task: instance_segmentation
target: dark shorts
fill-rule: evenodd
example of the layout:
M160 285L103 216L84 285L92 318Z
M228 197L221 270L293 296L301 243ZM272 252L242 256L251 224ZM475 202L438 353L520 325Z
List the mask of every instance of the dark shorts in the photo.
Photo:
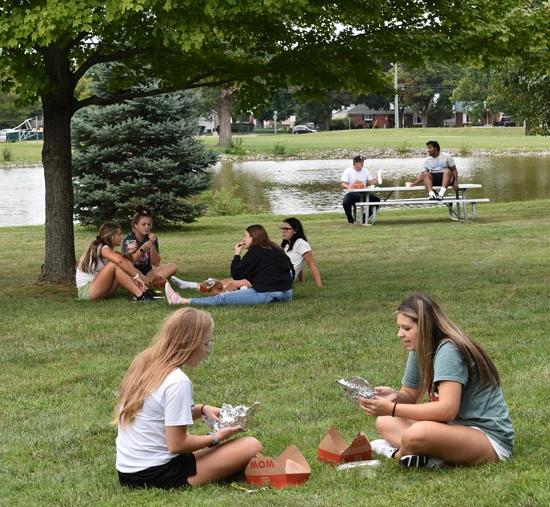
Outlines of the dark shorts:
M135 265L134 263L135 268L138 269L145 277L152 269L152 265L150 264L140 264L136 263Z
M196 461L194 456L191 452L190 454L180 454L165 464L148 468L134 473L125 473L118 471L119 482L123 486L131 488L150 488L173 489L189 486L187 479L192 476L196 475Z
M437 186L441 186L442 184L443 176L444 172L437 172L435 173L431 173L432 177L432 185ZM454 181L454 175L451 173L448 185L450 186L453 185Z

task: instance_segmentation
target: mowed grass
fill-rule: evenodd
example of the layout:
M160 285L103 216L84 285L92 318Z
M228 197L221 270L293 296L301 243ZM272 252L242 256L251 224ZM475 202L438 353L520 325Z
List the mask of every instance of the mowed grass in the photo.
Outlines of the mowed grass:
M285 155L297 155L306 157L319 156L317 152L325 150L333 153L336 149L351 149L359 151L388 148L403 153L417 149L424 149L426 141L436 138L444 150L454 150L466 155L476 150L500 152L550 151L550 138L542 136L525 136L523 128L440 128L370 129L334 131L297 135L286 134L270 135L244 135L234 137L241 140L243 150L252 153L274 153L276 145L282 145ZM204 142L214 147L218 141L218 137L204 137Z
M467 225L448 221L443 210L383 212L376 227L347 227L341 214L325 214L302 216L326 288L318 290L311 279L296 285L294 302L260 307L221 307L210 310L216 323L214 353L190 374L195 386L195 401L214 404L262 402L248 433L262 440L267 455L275 456L292 443L299 445L312 467L311 479L301 487L245 494L225 483L177 492L124 490L118 484L114 467L116 430L109 424L117 388L134 355L145 348L162 320L174 310L161 302L143 305L129 302L123 293L111 300L94 303L75 301L75 291L34 284L43 256L42 227L0 228L1 363L0 496L3 505L123 506L146 505L265 505L274 506L317 505L540 506L550 504L548 485L550 352L548 317L550 289L549 220L550 201L541 200L516 204L492 204L481 207L478 221ZM376 470L340 472L316 461L316 446L327 429L335 423L348 442L359 429L375 439L374 422L343 396L335 381L342 376L361 375L378 385L399 386L406 358L397 336L393 309L413 290L426 290L442 304L449 316L483 345L498 366L517 435L513 459L498 465L430 471L403 471L389 460ZM235 243L248 223L263 222L276 239L280 217L269 215L206 219L179 229L159 231L163 259L177 262L182 277L192 279L226 275ZM76 229L78 253L95 235L95 230ZM192 432L206 431L198 421Z
M9 164L25 162L41 162L41 155L43 143L42 141L24 141L26 142L6 143L0 143L0 166ZM8 157L5 153L9 153Z
M239 139L245 154L272 154L276 153L282 156L301 156L305 158L315 158L328 155L333 157L338 155L337 149L367 152L373 149L389 149L405 155L412 150L423 150L428 139L437 139L444 150L452 150L466 156L477 151L486 152L541 152L550 150L550 138L542 136L525 136L523 128L440 128L372 129L333 131L302 135L280 134L252 135L233 136L234 140ZM0 143L0 166L7 164L41 161L42 141L14 143ZM213 137L204 136L200 137L206 145L216 148L218 140L217 136ZM2 149L9 149L11 156L9 161L3 160ZM284 153L277 151L276 145L282 145Z

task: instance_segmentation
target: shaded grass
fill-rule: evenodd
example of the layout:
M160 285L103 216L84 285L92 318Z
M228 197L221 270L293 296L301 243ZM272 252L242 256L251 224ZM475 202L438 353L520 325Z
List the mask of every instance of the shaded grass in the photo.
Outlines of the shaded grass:
M114 471L114 430L109 424L116 389L133 356L145 347L170 308L161 303L142 305L130 303L122 293L110 301L91 303L75 301L73 291L34 283L43 256L42 227L0 228L0 302L1 306L0 399L0 496L6 505L360 505L401 505L420 501L424 505L547 505L550 500L547 485L550 368L547 330L550 275L548 199L517 204L493 204L481 207L478 222L466 225L446 221L443 210L384 212L375 228L346 227L342 215L322 214L302 217L326 286L319 291L311 279L296 286L293 303L263 307L213 308L216 342L213 354L192 373L196 400L214 403L259 401L263 404L249 432L262 440L266 454L276 455L292 442L298 444L313 467L310 481L300 488L245 495L222 483L184 492L129 491L119 488ZM514 459L501 465L405 474L390 462L370 474L355 470L346 473L316 462L316 445L330 424L337 424L348 441L360 428L375 439L373 421L363 416L339 391L334 381L344 375L360 374L376 384L399 385L406 355L395 335L394 308L412 289L431 292L458 324L482 343L499 367L517 436ZM233 246L249 223L264 223L274 238L278 238L279 217L268 215L201 219L198 223L159 233L163 258L177 262L182 277L196 279L227 274ZM95 236L94 230L76 229L78 253ZM205 431L199 422L193 432Z

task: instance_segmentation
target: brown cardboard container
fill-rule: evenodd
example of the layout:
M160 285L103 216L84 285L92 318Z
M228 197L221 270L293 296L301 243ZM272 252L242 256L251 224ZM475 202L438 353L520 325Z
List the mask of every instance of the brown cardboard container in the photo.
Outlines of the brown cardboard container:
M298 448L294 445L291 445L276 458L269 457L259 454L251 460L245 470L245 479L251 484L262 486L271 486L277 488L284 488L289 486L302 484L309 479L311 469L305 458Z
M319 444L317 456L319 461L334 464L356 461L372 460L371 446L366 436L360 431L349 445L345 442L335 426L332 426L327 432Z

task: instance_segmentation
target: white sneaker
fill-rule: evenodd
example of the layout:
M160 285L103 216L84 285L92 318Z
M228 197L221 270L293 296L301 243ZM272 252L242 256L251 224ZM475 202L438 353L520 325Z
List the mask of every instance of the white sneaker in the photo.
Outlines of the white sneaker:
M393 458L393 457L398 450L398 448L394 447L390 443L383 439L377 439L370 442L371 448L375 454L389 458Z

